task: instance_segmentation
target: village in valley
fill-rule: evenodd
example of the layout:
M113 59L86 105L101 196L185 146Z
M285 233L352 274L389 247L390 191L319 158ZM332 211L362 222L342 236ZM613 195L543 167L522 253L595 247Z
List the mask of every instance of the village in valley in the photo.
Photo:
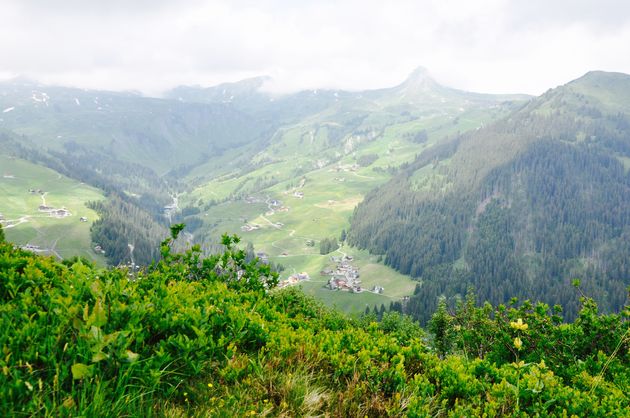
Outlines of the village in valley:
M338 256L331 255L329 266L322 269L319 274L326 280L317 280L312 278L307 271L295 272L279 282L278 287L282 288L299 284L305 282L323 282L323 288L332 291L339 291L353 293L359 293L368 292L383 295L384 287L377 285L367 288L362 287L359 268L353 264L354 256L337 251L342 255ZM262 220L268 223L272 228L283 229L284 224L280 222L273 222L267 218L281 212L287 212L291 209L281 201L268 196L264 198L250 195L243 198L245 204L265 204L268 208L261 216ZM295 199L301 200L305 198L304 187L308 179L302 177L296 186L289 188L282 193L286 196ZM245 233L261 230L263 225L243 219L244 224L239 229ZM357 164L351 165L338 165L334 171L339 172L355 172L358 168ZM264 263L269 263L269 256L262 251L255 254ZM305 242L307 247L313 247L315 243L314 239L309 239ZM289 256L288 251L284 251L278 256L285 257ZM334 204L335 200L328 200L328 206ZM336 181L343 181L343 178L335 178ZM288 236L293 236L295 229Z
M334 267L330 268L326 268L320 271L320 276L329 277L324 287L332 291L346 291L352 293L356 293L369 292L378 294L382 294L385 289L381 286L376 285L369 289L363 288L358 267L351 264L353 260L353 256L344 254L340 257L334 256L330 256L330 261L334 263ZM312 280L307 272L295 273L279 283L278 287L281 288L297 284L301 282Z

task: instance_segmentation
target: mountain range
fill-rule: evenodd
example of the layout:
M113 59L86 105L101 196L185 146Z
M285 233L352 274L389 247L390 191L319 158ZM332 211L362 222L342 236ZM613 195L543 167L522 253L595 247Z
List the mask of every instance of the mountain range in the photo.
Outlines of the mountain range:
M365 284L386 288L384 295L368 294L353 299L326 291L315 280L304 284L305 291L358 310L367 305L389 304L425 322L441 295L455 301L473 287L479 300L505 304L512 297L540 299L550 304L563 304L567 318L576 315L579 294L570 287L575 278L581 279L583 291L595 296L603 310L615 310L623 306L628 278L627 257L630 251L630 75L595 71L535 98L524 95L493 95L465 92L440 85L421 67L398 86L371 91L309 90L280 96L265 91L265 76L211 87L180 86L155 99L130 92L109 92L50 86L19 79L0 83L0 153L49 167L61 175L98 187L106 197L101 203L87 202L98 214L98 220L90 220L91 238L81 246L103 248L110 265L132 261L146 265L158 255L155 249L170 222L186 222L187 240L212 252L221 232L239 233L263 255L291 272L306 272L312 277L332 267L328 256L319 253L316 243L348 234L348 244L338 250L342 254L353 253ZM30 226L28 221L7 230L7 235L31 244L33 239L16 231ZM22 213L7 203L0 203L0 213Z

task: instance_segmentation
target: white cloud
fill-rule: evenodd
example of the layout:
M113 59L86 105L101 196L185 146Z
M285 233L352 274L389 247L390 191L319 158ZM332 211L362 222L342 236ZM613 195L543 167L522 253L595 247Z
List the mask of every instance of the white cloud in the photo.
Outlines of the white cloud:
M482 0L473 2L456 0L404 1L387 2L370 0L304 2L292 1L197 1L181 2L157 1L84 1L52 2L5 0L0 18L0 77L21 74L49 83L113 89L136 89L153 94L178 84L197 84L208 85L264 74L274 77L274 88L281 90L323 87L352 89L375 88L398 84L415 66L424 65L440 81L448 85L475 91L538 93L595 69L630 72L630 54L625 53L630 42L630 10L623 0L530 1Z

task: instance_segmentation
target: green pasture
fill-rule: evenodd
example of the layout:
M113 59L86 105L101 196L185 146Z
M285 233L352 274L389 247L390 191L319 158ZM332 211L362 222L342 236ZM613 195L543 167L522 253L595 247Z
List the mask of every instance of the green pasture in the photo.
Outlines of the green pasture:
M284 278L295 272L307 272L314 281L301 284L306 292L350 312L363 311L366 305L380 305L413 293L416 282L379 263L375 257L353 248L341 250L354 257L353 264L359 267L364 289L377 285L385 287L385 295L375 295L370 293L352 294L324 289L319 273L322 269L333 266L329 256L319 255L319 243L323 238L339 237L342 229L349 229L352 212L368 192L389 180L392 176L387 169L411 162L424 150L440 142L444 137L482 126L484 122L498 116L491 110L471 110L461 109L417 111L414 119L408 120L393 110L381 116L368 115L358 128L363 132L372 130L382 133L371 140L364 138L347 148L348 136L336 139L330 136L343 119L360 117L361 112L350 112L345 117L343 112L324 112L300 123L280 129L272 136L268 147L258 152L252 159L253 165L260 164L259 168L233 172L230 176L217 177L197 187L189 195L181 197L184 204L221 199L230 200L202 211L205 236L218 236L225 232L238 234L246 242L252 242L257 250L265 252L272 260L285 266ZM442 171L428 167L415 173L413 181L417 188L444 189ZM351 169L362 155L375 154L379 157L370 166ZM420 130L426 130L429 139L423 144L414 143L413 138ZM264 201L279 200L286 211L270 210ZM261 203L249 204L235 196L255 196ZM259 225L259 230L242 231L241 227L247 223ZM308 239L316 242L312 248L306 245ZM204 173L196 168L195 175L203 177ZM317 168L317 163L328 161L324 167ZM304 196L295 196L296 191ZM303 180L303 187L297 188Z
M90 225L98 216L94 211L86 207L85 202L102 199L103 195L96 189L66 177L52 170L36 165L24 160L6 156L0 156L0 213L4 216L3 225L8 240L20 245L29 244L39 246L43 253L53 254L63 258L74 256L83 256L104 265L104 258L91 250ZM66 208L72 215L64 218L56 218L37 209L45 202L47 206L59 209ZM40 190L46 194L28 192L30 189ZM81 222L80 217L86 217L89 222Z

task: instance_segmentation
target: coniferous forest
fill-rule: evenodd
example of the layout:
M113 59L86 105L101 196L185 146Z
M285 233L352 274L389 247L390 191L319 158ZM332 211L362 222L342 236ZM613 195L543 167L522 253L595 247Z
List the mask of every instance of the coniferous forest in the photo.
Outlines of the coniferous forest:
M583 287L605 311L619 311L626 301L625 289L629 284L626 252L630 244L630 176L622 160L630 155L626 145L629 135L627 117L620 114L608 116L579 107L579 112L566 105L548 115L540 115L537 109L557 100L586 100L568 93L558 99L558 92L553 91L491 127L459 137L428 155L421 155L400 174L383 186L371 192L355 211L348 241L375 254L384 254L385 263L420 280L415 293L402 310L425 323L437 306L439 296L446 296L451 306L465 295L469 285L475 288L479 302L504 303L512 297L540 300L551 305L562 305L565 319L575 319L579 309L579 297L570 289L573 279L580 279ZM419 185L414 182L414 172L428 167L448 179L446 185ZM485 153L484 144L491 143L494 137L506 147L502 152ZM450 161L450 165L439 164L439 160ZM460 159L466 159L467 165L458 164Z

